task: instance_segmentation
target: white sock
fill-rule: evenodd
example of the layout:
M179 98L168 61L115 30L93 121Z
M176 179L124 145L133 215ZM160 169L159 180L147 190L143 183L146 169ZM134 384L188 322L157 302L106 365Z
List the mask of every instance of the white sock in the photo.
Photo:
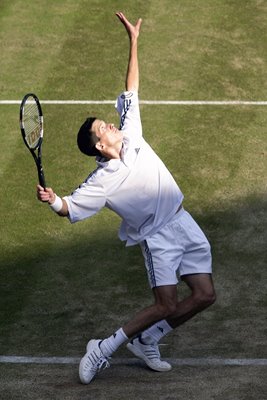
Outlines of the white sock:
M118 330L112 335L108 338L103 340L100 344L100 348L105 357L109 357L116 351L121 344L128 340L128 338L124 332L122 328Z
M166 320L161 320L150 327L141 334L141 341L145 344L155 344L159 342L162 337L163 337L173 330L173 328L168 324Z

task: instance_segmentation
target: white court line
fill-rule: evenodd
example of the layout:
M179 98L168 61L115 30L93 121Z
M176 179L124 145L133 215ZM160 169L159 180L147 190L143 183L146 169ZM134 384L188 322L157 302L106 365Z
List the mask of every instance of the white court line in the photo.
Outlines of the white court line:
M179 366L267 366L267 359L263 358L244 358L238 359L232 358L209 357L205 358L170 358L165 360L169 361L172 365ZM80 362L80 358L74 357L48 357L14 356L0 356L0 364L10 363L11 364L43 364L47 365L66 364L68 365L73 364L77 364ZM112 360L112 364L119 365L133 365L140 364L141 361L133 358L115 358Z
M238 101L240 100L234 101L183 101L175 100L171 101L165 100L140 100L139 103L149 105L211 105L215 106L228 105L247 105L258 106L267 105L267 101ZM43 104L49 104L54 105L52 104L71 105L86 105L99 104L103 105L108 104L115 104L115 100L39 100ZM20 104L22 100L0 100L0 105L7 105Z

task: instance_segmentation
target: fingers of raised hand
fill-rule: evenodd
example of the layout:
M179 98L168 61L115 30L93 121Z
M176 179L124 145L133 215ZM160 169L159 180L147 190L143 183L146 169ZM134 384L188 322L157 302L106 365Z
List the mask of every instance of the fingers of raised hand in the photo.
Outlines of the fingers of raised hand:
M117 12L116 15L125 26L127 30L129 33L133 31L139 32L142 21L142 20L143 19L139 18L135 25L132 25L122 12Z

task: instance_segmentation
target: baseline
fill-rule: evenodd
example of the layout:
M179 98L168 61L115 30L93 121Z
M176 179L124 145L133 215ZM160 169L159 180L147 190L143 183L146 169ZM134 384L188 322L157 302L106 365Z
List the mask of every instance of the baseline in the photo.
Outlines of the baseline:
M178 366L267 366L267 358L230 358L210 357L205 358L174 358L176 359L169 358L165 359L173 365ZM80 358L76 357L43 357L21 356L0 356L0 364L44 364L48 365L65 364L77 364L80 362ZM112 360L112 364L117 365L133 365L140 364L141 361L133 358L115 358Z

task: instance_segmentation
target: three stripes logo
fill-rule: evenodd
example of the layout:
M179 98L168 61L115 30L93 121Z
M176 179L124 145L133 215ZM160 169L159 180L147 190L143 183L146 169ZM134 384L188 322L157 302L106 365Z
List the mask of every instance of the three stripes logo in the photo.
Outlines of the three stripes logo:
M132 101L132 100L127 98L124 96L123 95L124 100L123 104L123 108L121 116L119 131L120 130L123 128L126 116L129 109L131 105ZM131 97L130 95L129 97Z

